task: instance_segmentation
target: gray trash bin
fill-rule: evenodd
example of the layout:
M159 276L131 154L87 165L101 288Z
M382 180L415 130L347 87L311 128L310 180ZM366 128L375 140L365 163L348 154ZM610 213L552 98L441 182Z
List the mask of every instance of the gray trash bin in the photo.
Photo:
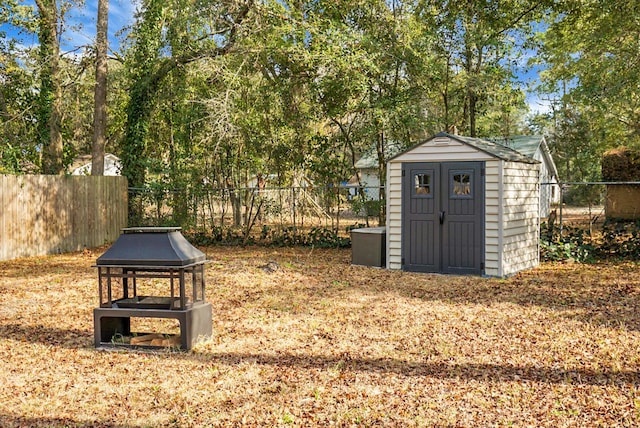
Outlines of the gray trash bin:
M386 267L386 227L373 227L371 228L366 228L352 229L351 234L352 258L352 264L377 267Z

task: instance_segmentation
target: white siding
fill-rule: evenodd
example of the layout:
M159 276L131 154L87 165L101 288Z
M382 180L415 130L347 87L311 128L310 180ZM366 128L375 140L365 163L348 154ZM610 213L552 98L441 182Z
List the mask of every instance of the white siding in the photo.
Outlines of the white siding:
M380 199L380 186L381 184L379 179L377 170L369 169L361 169L361 182L364 189L365 195L368 200L372 200L376 201Z
M401 269L402 243L401 244L402 230L402 162L390 161L387 166L387 208L387 231L386 235L387 243L387 259L386 264L387 268L397 270Z
M554 174L557 174L556 168L550 153L546 144L543 139L542 143L538 148L533 158L541 162L540 167L539 183L541 183L540 190L540 217L545 218L549 216L552 204L556 204L559 203L560 188L557 183L557 179Z
M557 182L557 180L547 166L546 162L542 162L540 166L541 167L540 172L540 217L544 218L548 217L551 212L552 204L556 204L559 203L560 188Z
M503 174L503 208L504 212L502 224L503 235L502 248L503 266L499 276L508 276L518 271L536 266L539 262L539 250L538 246L539 234L540 191L539 178L539 164L527 164L511 162L505 162Z
M491 276L500 276L501 266L501 227L500 227L502 215L502 190L501 169L502 161L494 158L486 162L485 179L485 274Z
M470 161L481 161L494 159L493 157L483 152L481 152L467 145L456 141L448 140L448 143L440 143L434 139L412 149L394 158L391 162L395 163L410 162L447 162Z

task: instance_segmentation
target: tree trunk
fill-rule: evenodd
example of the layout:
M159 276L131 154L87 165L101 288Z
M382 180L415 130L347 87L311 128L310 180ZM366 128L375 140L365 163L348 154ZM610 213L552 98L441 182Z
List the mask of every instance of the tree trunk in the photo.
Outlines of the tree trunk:
M231 188L230 191L230 197L232 206L233 218L233 225L236 227L241 227L243 223L242 222L242 199L240 195L240 190Z
M40 105L38 122L40 141L42 145L43 161L42 169L45 174L60 174L64 173L63 152L63 144L61 130L61 118L62 88L60 83L59 58L59 45L57 21L59 17L56 0L36 0L39 16L38 36L40 44L40 79L41 83L40 94Z
M100 176L104 175L104 159L106 140L107 104L107 74L108 70L107 57L108 40L107 36L108 26L108 0L98 0L98 9L96 35L96 83L94 97L94 114L92 148L92 170L91 174L95 176Z
M469 110L468 112L469 116L469 123L470 137L476 138L477 134L476 118L477 102L477 96L474 90L470 90L468 94L468 98Z

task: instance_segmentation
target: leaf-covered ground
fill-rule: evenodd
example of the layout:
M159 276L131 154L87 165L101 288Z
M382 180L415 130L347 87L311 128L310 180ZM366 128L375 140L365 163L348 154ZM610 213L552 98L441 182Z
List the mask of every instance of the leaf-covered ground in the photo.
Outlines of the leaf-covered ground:
M640 265L636 263L584 264L547 264L507 279L496 279L404 273L350 265L350 250L239 248L214 247L205 249L212 263L207 266L207 298L214 307L214 336L187 353L96 350L93 345L93 309L97 304L97 272L91 267L100 251L0 262L0 427L24 426L183 427L218 426L407 426L475 427L528 426L537 427L640 426ZM271 261L278 263L275 271L261 268Z

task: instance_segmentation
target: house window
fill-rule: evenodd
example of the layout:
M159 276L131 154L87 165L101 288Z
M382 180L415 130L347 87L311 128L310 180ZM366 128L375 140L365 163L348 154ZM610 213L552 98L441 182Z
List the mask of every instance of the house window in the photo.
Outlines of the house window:
M450 194L451 198L472 198L472 185L471 187L472 176L471 172L456 171L452 171L450 177L450 181L451 185L450 190Z
M430 173L415 173L414 176L414 194L420 196L428 196L432 195L432 177Z

